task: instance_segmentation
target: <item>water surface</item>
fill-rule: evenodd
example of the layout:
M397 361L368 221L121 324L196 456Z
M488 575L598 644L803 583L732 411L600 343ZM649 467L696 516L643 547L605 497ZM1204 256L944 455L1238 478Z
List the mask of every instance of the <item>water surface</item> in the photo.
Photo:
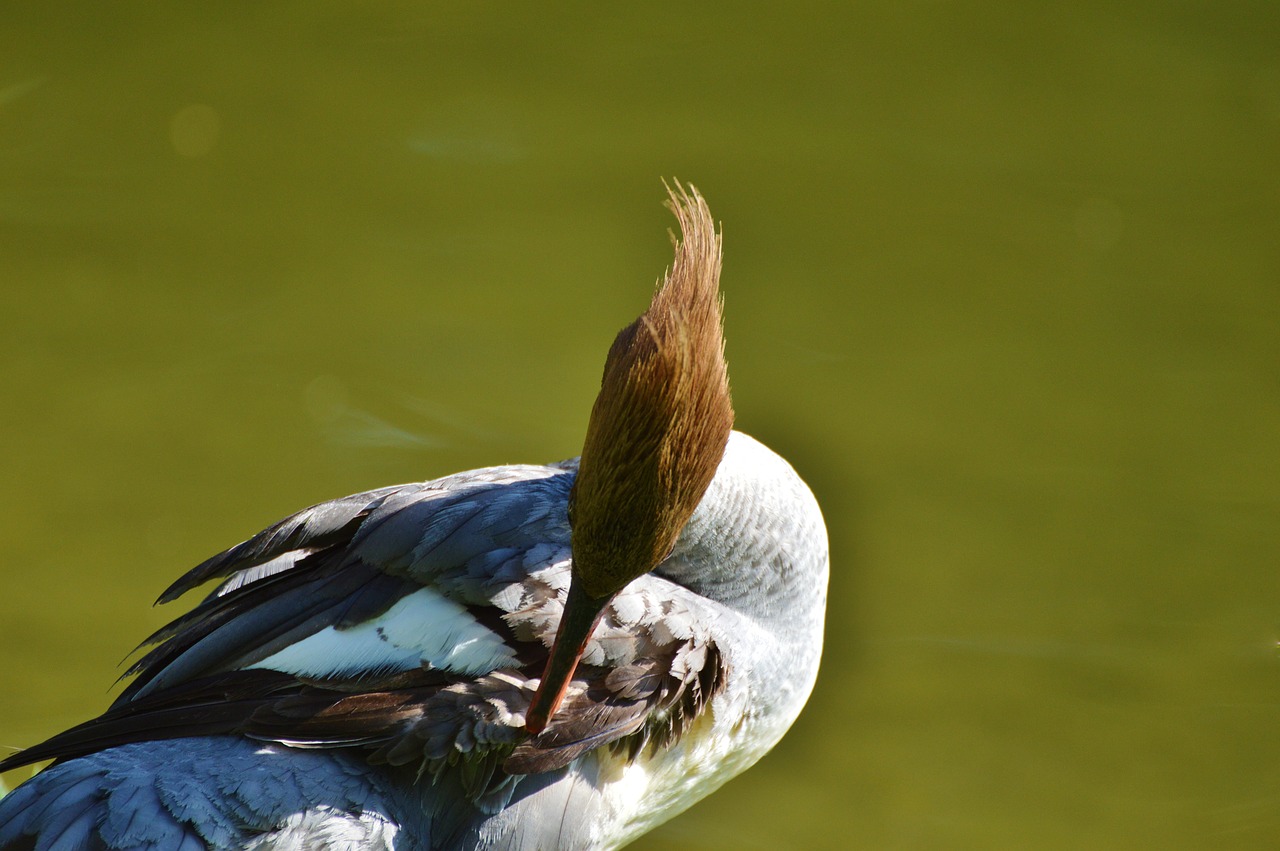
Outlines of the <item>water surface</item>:
M494 463L553 460L577 454L604 353L615 331L639 312L669 255L660 176L697 183L725 225L727 333L739 425L789 457L815 488L830 524L834 572L824 671L808 709L786 741L756 769L635 846L642 849L839 848L1271 848L1280 834L1280 573L1280 156L1280 15L1273 4L805 4L745 9L738 4L523 7L285 3L134 5L9 3L0 33L0 440L5 448L0 488L0 745L26 745L104 709L122 656L175 612L147 606L179 572L297 507L354 491Z

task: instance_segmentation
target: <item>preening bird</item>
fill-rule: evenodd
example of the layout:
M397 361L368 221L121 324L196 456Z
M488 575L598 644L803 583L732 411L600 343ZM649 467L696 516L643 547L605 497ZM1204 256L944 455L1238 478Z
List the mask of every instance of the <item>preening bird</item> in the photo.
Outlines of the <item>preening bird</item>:
M381 488L308 507L193 568L159 597L165 603L211 581L218 584L198 605L151 636L122 693L104 714L4 760L0 770L52 759L57 761L0 801L0 849L605 849L619 847L688 807L764 756L794 722L815 683L821 650L828 570L826 529L812 492L781 457L734 427L723 345L720 295L721 239L702 196L677 184L668 203L680 223L674 261L646 311L619 333L608 355L580 458L546 465L490 467L420 483Z

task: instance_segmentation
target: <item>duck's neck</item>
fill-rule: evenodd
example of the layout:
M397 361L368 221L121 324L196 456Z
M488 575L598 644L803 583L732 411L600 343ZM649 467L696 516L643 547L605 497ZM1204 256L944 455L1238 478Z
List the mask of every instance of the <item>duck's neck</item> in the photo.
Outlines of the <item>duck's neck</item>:
M813 494L786 461L748 435L733 432L715 477L678 541L672 554L655 572L762 624L782 640L810 641L815 631L820 636L827 589L828 555L826 528Z

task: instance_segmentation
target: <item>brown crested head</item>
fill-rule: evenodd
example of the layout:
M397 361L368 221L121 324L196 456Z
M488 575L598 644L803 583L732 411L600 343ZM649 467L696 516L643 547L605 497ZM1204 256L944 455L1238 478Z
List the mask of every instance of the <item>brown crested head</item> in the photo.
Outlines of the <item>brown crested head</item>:
M675 260L646 312L618 334L607 356L601 389L592 410L570 506L574 579L591 598L607 597L664 560L710 484L724 452L734 418L728 386L719 291L721 240L704 199L695 188L676 184L667 203L679 222L681 236L675 238Z

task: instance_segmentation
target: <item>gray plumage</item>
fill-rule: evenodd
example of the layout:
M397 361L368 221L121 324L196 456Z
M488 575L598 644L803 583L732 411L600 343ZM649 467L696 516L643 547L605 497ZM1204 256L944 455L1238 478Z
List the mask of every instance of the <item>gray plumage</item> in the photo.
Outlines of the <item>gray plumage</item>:
M125 674L135 676L105 714L1 762L0 770L49 759L59 761L0 802L0 849L458 849L464 851L615 848L688 807L761 758L793 723L814 684L821 650L828 564L826 533L816 501L786 461L732 427L718 292L721 241L702 197L677 185L669 198L682 230L673 265L646 312L619 334L609 353L581 459L550 465L488 468L424 483L375 490L307 508L192 569L160 596L168 602L208 582L219 583L195 608L150 636L151 648Z
M506 849L615 847L691 804L763 755L793 721L814 681L820 649L827 567L825 530L813 496L784 461L751 438L734 433L716 477L670 555L655 571L632 582L610 604L559 715L540 736L529 738L522 719L563 604L570 571L567 501L576 465L495 468L348 497L302 511L196 568L165 593L166 600L214 578L221 582L197 608L156 634L162 643L137 665L137 678L104 716L9 761L62 758L0 802L0 848L341 848ZM395 603L427 588L511 647L511 664L467 675L429 665L368 667L315 676L245 668L336 623L348 629L387 618ZM680 776L680 794L664 791L663 777Z

